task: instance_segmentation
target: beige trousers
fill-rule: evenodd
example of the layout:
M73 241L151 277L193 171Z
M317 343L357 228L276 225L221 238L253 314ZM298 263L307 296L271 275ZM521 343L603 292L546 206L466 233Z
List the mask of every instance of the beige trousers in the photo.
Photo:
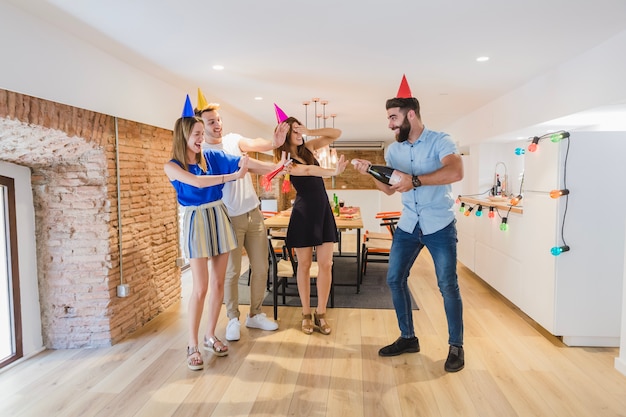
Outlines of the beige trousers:
M231 221L237 237L238 247L230 252L226 274L224 296L227 312L227 318L240 318L238 291L238 283L241 273L242 247L246 250L250 263L252 274L250 278L250 315L255 315L261 313L261 308L265 293L268 270L268 243L267 234L262 213L258 207L242 215L231 217Z

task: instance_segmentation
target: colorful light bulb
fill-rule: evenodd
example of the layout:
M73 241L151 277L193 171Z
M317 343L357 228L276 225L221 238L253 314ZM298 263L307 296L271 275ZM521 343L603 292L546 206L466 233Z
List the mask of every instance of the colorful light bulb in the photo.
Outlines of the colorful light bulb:
M550 197L554 199L556 199L562 196L570 194L568 189L563 189L561 190L554 190L550 191Z
M517 206L522 199L524 197L520 194L510 200L510 205L515 206Z
M562 252L566 252L570 250L570 247L566 245L558 247L559 246L552 247L550 251L553 256L557 256L561 254Z
M539 137L534 137L531 144L528 147L528 151L530 152L534 152L537 150L537 146L540 139Z
M550 135L550 140L553 142L558 142L563 139L567 138L570 136L569 132L561 132L557 133Z
M495 216L494 207L489 207L489 211L488 216L490 218L494 218Z
M524 155L525 153L525 149L523 148L519 148L519 147L515 149L515 155Z
M507 217L503 217L502 219L502 223L500 225L500 230L503 231L507 231L508 229L508 222L507 224L508 219Z
M482 205L479 205L475 214L477 217L481 217L482 215L482 209L483 209Z
M455 203L457 204L461 203L460 202L461 195L459 195L456 200Z
M473 206L470 206L464 213L465 216L470 216L470 215L473 210Z
M464 211L465 213L465 204L466 203L462 202L460 208L459 207L459 212L463 213Z

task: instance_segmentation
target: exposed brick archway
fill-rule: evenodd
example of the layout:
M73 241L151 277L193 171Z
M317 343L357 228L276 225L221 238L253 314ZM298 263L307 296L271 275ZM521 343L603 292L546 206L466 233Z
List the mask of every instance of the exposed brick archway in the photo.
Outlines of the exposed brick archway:
M6 91L0 89L0 160L31 167L36 229L38 275L44 342L48 348L65 348L105 346L117 342L180 298L180 272L174 264L178 254L177 233L177 215L175 195L162 170L163 163L168 159L172 132L119 119L120 194L122 211L123 273L124 282L130 284L132 294L127 298L116 298L116 287L120 282L117 203L118 193L114 117L104 115Z

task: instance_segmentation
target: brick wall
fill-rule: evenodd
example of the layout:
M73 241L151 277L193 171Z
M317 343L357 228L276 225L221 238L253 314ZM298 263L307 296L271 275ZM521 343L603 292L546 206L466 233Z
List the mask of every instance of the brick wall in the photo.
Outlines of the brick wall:
M120 174L120 193L122 220L122 262L123 282L130 285L130 297L118 298L115 291L121 280L119 260L116 157L115 148L115 121L113 117L67 106L0 89L0 160L31 167L36 220L37 259L44 339L45 345L50 348L96 347L113 344L144 324L180 298L180 271L175 264L178 253L178 227L175 194L163 171L163 163L169 159L171 144L171 131L118 119L118 131Z

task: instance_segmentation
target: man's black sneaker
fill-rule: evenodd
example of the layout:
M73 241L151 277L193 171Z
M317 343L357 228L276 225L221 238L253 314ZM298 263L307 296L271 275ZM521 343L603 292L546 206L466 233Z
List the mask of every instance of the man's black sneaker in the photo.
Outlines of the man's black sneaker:
M394 343L384 347L379 350L379 356L387 357L390 356L396 356L405 353L414 353L420 351L419 342L417 337L409 338L405 338L399 337Z
M464 368L464 352L463 347L460 347L451 345L449 349L449 353L444 367L445 371L450 372L455 372L459 371Z

